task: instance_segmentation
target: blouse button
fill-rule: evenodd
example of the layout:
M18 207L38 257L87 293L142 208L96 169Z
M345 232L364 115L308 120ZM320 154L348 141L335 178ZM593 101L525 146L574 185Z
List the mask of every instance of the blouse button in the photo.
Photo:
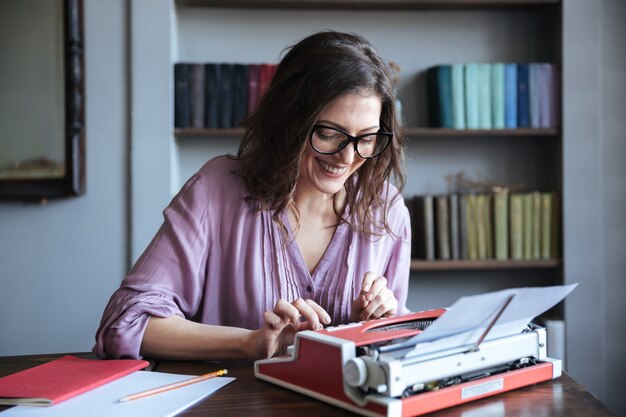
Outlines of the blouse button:
M306 287L306 291L308 292L312 292L313 290L311 285L309 285Z

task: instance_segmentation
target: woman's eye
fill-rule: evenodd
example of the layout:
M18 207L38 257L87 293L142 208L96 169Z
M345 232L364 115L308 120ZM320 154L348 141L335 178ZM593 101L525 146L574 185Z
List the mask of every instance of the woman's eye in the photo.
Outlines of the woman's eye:
M326 140L330 140L339 138L340 134L339 133L335 131L322 129L318 129L317 131L317 135L321 138Z

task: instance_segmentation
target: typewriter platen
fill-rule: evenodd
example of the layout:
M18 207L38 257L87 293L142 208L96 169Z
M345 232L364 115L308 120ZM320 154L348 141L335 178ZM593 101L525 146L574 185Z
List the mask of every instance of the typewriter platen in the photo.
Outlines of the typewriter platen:
M298 332L286 355L255 362L255 373L257 377L363 415L376 416L416 416L558 377L561 373L561 362L547 357L545 329L530 324L522 333L483 342L478 347L432 352L425 355L407 356L405 350L393 348L422 331L447 310L440 309L328 328L317 331Z

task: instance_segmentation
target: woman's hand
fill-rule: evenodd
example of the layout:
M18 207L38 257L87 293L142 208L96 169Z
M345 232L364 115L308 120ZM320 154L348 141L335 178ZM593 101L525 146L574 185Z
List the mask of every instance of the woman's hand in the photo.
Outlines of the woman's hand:
M278 354L284 353L289 345L293 343L295 332L302 330L317 330L323 328L322 324L329 324L331 320L328 314L323 308L313 301L308 299L299 298L290 303L280 298L272 311L267 310L264 314L264 324L262 328L253 332L251 338L252 356L255 358L268 358Z
M367 272L364 277L361 288L361 291L352 304L351 311L351 321L355 322L373 319L383 317L392 317L396 312L398 302L391 290L387 288L387 279L383 276L376 277L373 272Z

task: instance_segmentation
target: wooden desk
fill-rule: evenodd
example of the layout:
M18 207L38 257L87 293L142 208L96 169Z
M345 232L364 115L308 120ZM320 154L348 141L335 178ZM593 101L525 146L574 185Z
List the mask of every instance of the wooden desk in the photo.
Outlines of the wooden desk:
M252 362L245 361L203 362L178 362L162 361L156 363L153 370L172 373L191 374L202 374L221 368L227 368L230 376L238 378L191 408L184 411L180 416L242 416L246 417L269 416L273 417L288 416L306 417L311 416L351 416L356 415L344 410L255 378ZM552 416L590 416L599 417L615 415L594 396L569 376L565 374L558 379L523 388L434 413L428 415L432 417L444 417L537 416L545 417ZM31 356L0 357L0 377L29 368L56 358L63 355L37 355ZM94 354L82 353L74 356L95 358ZM0 406L0 411L9 407Z

